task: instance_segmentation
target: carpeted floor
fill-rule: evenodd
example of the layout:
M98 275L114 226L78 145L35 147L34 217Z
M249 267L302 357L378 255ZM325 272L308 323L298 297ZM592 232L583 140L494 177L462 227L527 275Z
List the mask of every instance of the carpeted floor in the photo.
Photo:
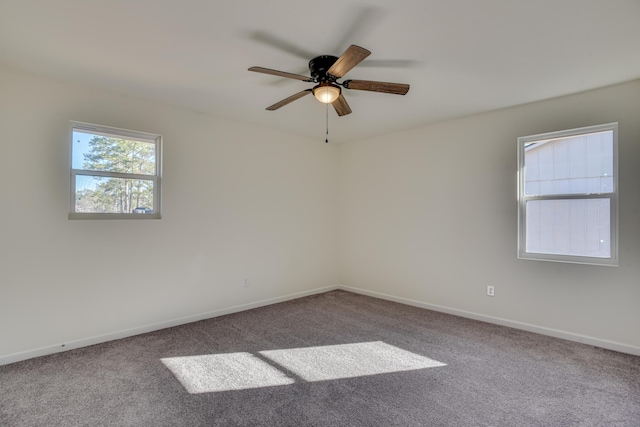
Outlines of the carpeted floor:
M0 426L349 426L640 426L640 357L629 355L372 298L342 291L327 293L0 367Z

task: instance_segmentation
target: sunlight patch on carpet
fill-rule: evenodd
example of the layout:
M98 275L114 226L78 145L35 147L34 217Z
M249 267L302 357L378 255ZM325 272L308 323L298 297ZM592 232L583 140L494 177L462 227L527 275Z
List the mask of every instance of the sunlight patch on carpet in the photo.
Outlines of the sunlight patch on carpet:
M203 393L287 385L299 382L326 381L446 366L446 364L399 348L380 341L372 342L261 351L254 354L246 352L165 358L160 360L175 375L189 393Z
M296 374L298 376L307 381L321 381L381 374L445 366L445 364L382 342L373 342L277 350L263 351L259 353Z
M165 366L167 366L182 384L188 392L192 394L233 390L238 390L254 388L292 384L295 380L286 376L283 372L249 353L231 353L229 354L217 354L167 358L161 359Z

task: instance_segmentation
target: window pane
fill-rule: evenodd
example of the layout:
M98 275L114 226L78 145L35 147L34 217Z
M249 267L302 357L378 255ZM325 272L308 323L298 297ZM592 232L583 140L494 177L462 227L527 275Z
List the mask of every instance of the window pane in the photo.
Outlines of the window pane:
M611 258L610 237L611 226L610 215L610 199L606 198L596 199L540 200L526 201L526 252L536 253L607 258Z
M539 195L599 193L613 193L613 131L605 131L536 142L525 145L524 164L525 194L530 196Z
M75 213L82 213L153 213L154 180L143 180L80 175L76 175Z
M72 157L72 169L114 172L147 175L156 175L156 144L152 142L95 134L74 130L72 136L73 140Z

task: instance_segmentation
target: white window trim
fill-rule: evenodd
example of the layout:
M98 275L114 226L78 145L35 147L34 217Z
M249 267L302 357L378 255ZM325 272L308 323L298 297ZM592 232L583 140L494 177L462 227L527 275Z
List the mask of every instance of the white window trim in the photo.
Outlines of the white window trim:
M517 196L518 204L518 258L523 259L595 265L618 266L618 194L619 190L618 183L618 122L605 124L528 136L518 138L518 192ZM613 191L608 193L563 194L538 196L526 196L525 191L525 178L524 173L525 147L528 143L561 138L577 135L601 132L613 131ZM526 252L526 202L532 200L557 200L580 199L601 199L610 198L610 258L590 257Z
M161 192L162 136L148 133L75 121L70 121L69 134L70 148L69 152L70 178L70 207L68 219L95 219L99 220L112 219L134 219L138 220L151 219L161 219ZM73 142L73 130L78 130L109 137L128 137L136 140L154 143L156 152L155 175L142 175L101 171L92 171L72 168ZM149 180L153 181L154 192L153 197L154 202L153 213L147 214L125 213L81 213L75 212L76 200L76 175L113 177L118 178L128 178Z

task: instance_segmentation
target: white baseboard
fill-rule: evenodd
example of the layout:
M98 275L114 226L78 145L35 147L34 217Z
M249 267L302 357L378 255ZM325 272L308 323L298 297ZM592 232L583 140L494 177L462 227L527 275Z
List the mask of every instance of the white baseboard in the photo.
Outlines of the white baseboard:
M412 306L445 313L481 321L536 333L590 345L624 353L640 356L640 347L573 333L515 321L452 308L438 305L430 304L414 300L349 286L338 285L337 288L347 291Z
M84 347L124 338L189 323L234 313L257 308L299 298L322 293L338 289L338 286L334 285L286 295L249 303L216 310L191 316L184 317L124 330L102 335L91 337L81 339L58 345L50 346L27 351L0 356L0 366L42 356Z

